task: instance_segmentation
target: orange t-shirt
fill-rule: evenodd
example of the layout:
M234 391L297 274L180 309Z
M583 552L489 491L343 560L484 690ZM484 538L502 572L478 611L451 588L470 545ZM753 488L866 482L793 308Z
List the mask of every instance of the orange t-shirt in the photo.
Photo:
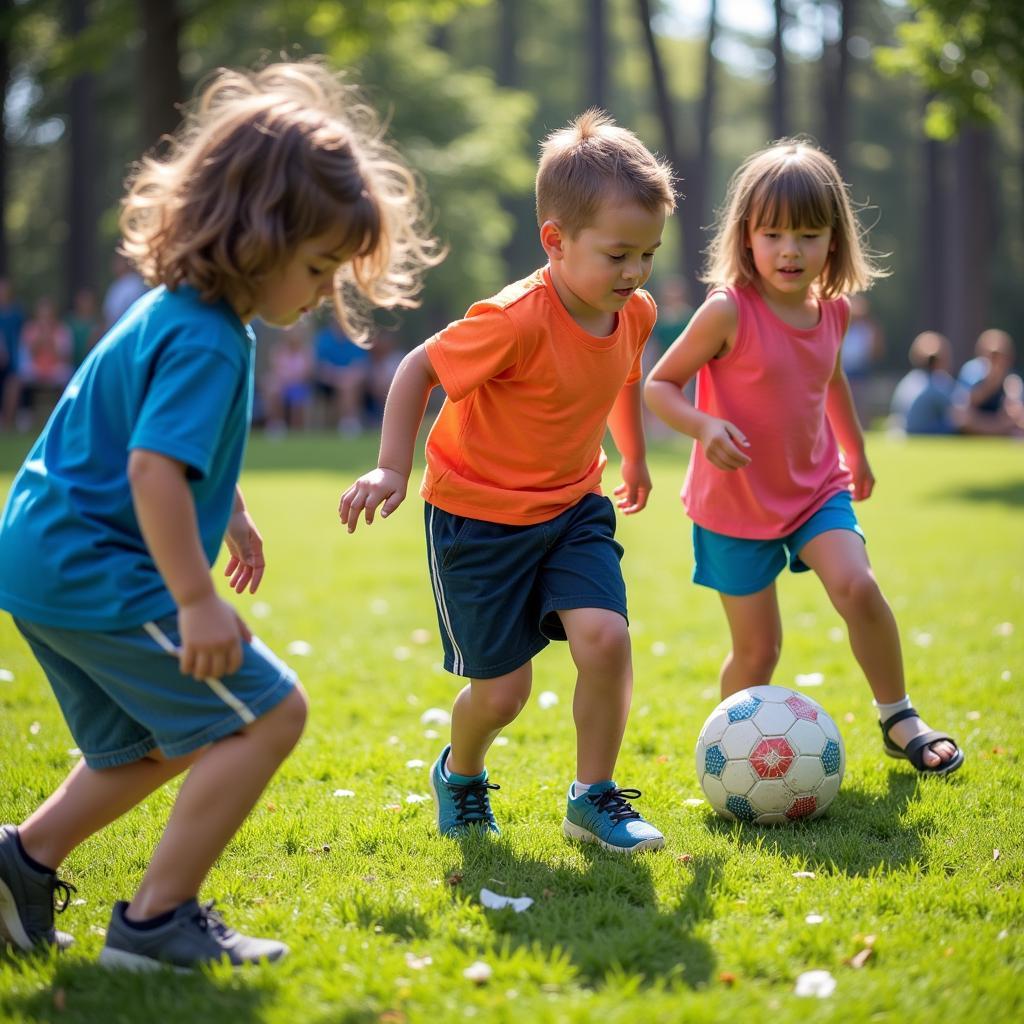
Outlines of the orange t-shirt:
M426 442L427 467L420 492L427 501L452 514L511 525L527 525L547 521L576 504L586 493L600 493L600 479L607 459L602 446L608 416L623 386L640 380L642 350L657 317L654 301L645 290L635 292L618 316L614 332L605 338L586 333L572 318L555 292L547 267L470 307L464 319L454 322L426 342L425 351L447 397Z

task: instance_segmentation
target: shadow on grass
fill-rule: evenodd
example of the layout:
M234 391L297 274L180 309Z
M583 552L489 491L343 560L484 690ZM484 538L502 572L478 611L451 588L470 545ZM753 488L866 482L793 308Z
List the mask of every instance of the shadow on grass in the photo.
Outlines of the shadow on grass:
M916 773L894 768L888 771L887 791L882 797L850 786L843 787L837 800L822 819L778 827L752 827L715 818L709 825L712 830L727 833L741 846L800 861L819 872L841 873L851 877L867 876L880 872L896 871L923 861L925 852L920 833L928 827L919 822L909 826L904 820L904 813L918 794L919 780ZM951 778L933 781L943 784L956 784L956 780Z
M494 934L494 949L545 949L550 954L567 956L585 984L598 987L611 976L639 976L644 984L677 979L694 988L708 982L716 960L708 943L693 936L697 925L710 916L713 897L721 873L717 858L697 859L680 872L680 889L659 907L647 857L665 854L644 854L625 858L588 845L578 848L586 864L553 866L516 853L504 841L472 836L462 841L462 863L451 868L463 877L453 893L476 900L482 887L511 896L530 895L536 902L523 914L510 909L488 911L487 920Z
M940 501L956 500L977 503L1002 504L1008 507L1018 507L1024 505L1024 478L1018 478L989 483L953 485L933 493L929 500Z
M253 1021L261 1019L263 1005L272 1002L278 982L269 972L251 976L253 981L238 981L244 974L222 979L199 973L179 974L168 969L140 974L123 970L108 970L93 962L75 961L65 954L56 959L51 984L22 995L0 994L0 1016L3 1020L92 1024L97 1022L131 1020ZM38 961L36 957L29 957L28 964ZM0 957L13 955L0 952Z

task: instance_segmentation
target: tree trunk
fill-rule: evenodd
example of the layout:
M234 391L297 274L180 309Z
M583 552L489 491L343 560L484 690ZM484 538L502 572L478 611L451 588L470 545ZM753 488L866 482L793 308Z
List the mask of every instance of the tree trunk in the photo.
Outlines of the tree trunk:
M921 257L915 269L920 284L918 291L920 305L917 317L917 331L934 330L944 331L947 327L944 274L946 247L947 210L944 171L944 152L947 147L935 139L925 137L922 144L924 192L921 214Z
M95 285L97 211L94 185L97 179L95 96L95 82L92 74L84 73L71 80L68 91L69 139L67 198L68 242L66 252L66 299L69 307L78 289ZM69 33L74 38L86 27L89 19L89 0L67 0L66 7Z
M6 230L7 162L5 103L10 77L10 39L14 18L14 0L0 0L0 276L9 276L8 257L8 243Z
M584 35L586 42L586 51L589 56L588 76L584 106L589 107L596 106L607 111L609 103L609 76L607 30L606 4L605 0L589 0L587 22Z
M845 165L848 130L847 103L849 72L849 58L848 43L855 16L856 0L839 0L838 7L840 22L840 32L837 41L825 48L822 63L823 122L821 136L825 148L841 169Z
M140 135L143 148L148 149L174 130L180 118L177 106L183 99L183 88L179 65L179 37L182 19L178 7L178 0L137 0L142 34L142 44L140 52L139 85L141 97L141 116Z
M772 135L774 139L783 138L787 133L787 125L786 64L783 43L784 19L783 0L774 0L775 25L773 39L774 70L771 109Z

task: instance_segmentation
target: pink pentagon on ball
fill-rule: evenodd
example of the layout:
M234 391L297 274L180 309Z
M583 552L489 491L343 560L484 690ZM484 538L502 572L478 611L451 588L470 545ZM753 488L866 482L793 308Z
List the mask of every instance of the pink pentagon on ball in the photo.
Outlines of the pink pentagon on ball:
M788 770L795 755L792 748L785 738L778 737L762 740L752 752L749 759L752 767L760 778L781 778Z
M787 819L794 820L808 816L814 813L817 808L817 800L815 796L804 796L796 799L790 807L785 811Z
M796 718L812 721L816 721L818 716L818 710L795 694L786 700L785 704L789 707Z

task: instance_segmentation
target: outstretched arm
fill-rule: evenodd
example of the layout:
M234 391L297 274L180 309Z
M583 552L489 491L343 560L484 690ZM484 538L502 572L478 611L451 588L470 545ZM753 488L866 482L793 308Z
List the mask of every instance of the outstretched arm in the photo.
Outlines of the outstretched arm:
M242 661L241 640L251 641L251 633L231 606L216 595L200 537L193 498L185 476L186 468L181 462L150 450L134 449L129 456L128 476L136 513L146 545L178 608L181 639L180 666L182 672L198 679L222 676L237 671Z
M842 369L840 358L838 357L829 383L826 399L826 413L842 449L853 480L853 499L859 501L871 496L875 480L866 456L863 432L857 416L848 381Z
M399 365L389 391L385 407L377 469L362 476L343 493L339 505L339 518L350 534L355 530L362 512L368 525L372 523L376 509L380 506L382 517L386 517L398 507L405 498L412 465L415 442L430 393L439 383L422 344L406 356Z

